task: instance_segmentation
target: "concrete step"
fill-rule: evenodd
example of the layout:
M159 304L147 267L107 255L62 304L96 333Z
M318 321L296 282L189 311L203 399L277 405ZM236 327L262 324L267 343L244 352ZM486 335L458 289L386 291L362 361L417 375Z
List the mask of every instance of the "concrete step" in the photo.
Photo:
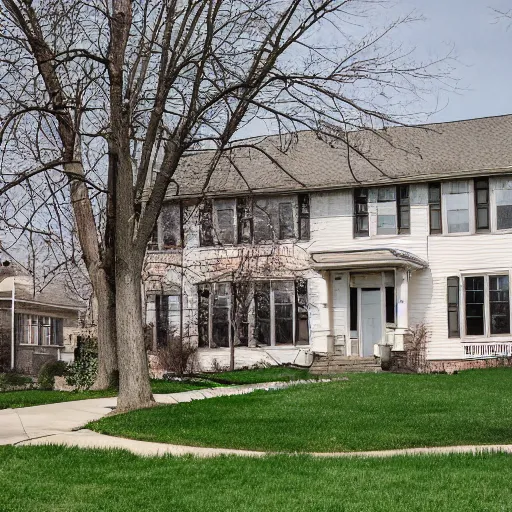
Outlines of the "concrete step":
M317 355L317 354L311 367L310 372L317 375L333 373L361 372L376 373L381 371L380 360L374 357L343 356L334 354Z

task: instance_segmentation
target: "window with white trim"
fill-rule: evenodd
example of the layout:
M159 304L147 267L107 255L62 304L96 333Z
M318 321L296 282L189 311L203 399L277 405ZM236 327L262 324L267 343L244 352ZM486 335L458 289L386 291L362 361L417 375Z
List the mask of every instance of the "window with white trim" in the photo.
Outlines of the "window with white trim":
M18 344L41 345L63 345L63 319L38 315L19 313L15 313L15 336Z
M455 181L444 184L443 189L443 193L445 204L447 233L470 233L470 198L469 183L466 181Z
M510 307L509 274L495 274L491 275L464 276L465 336L485 336L505 334L510 334ZM450 297L450 287L448 291Z
M494 187L494 197L496 208L496 230L512 229L512 180L508 178L497 178Z

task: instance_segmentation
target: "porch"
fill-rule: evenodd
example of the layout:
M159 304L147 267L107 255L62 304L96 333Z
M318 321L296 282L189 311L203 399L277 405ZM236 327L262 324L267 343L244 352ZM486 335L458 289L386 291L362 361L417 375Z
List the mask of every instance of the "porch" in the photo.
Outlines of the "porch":
M322 328L312 333L314 344L313 350L317 353L334 355L340 358L370 359L376 357L388 357L390 351L404 351L404 337L409 333L409 281L413 272L425 268L427 263L410 253L393 249L371 249L355 251L325 251L312 253L313 266L322 276L323 293L326 299L325 312Z

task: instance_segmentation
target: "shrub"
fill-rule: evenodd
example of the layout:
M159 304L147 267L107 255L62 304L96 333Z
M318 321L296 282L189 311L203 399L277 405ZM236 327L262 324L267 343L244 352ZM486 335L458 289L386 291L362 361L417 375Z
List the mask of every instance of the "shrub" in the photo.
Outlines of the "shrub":
M0 391L4 391L10 388L22 387L32 383L32 378L24 375L21 375L13 371L8 371L4 373L0 373Z
M97 341L95 338L88 338L79 344L75 352L75 361L69 365L67 370L66 381L68 385L74 386L77 391L84 391L89 389L93 384L96 378L98 366Z
M166 370L179 376L186 374L190 374L194 373L196 364L197 348L188 342L184 342L181 338L175 337L171 337L168 341L166 345L162 346L157 349L157 355L161 366Z
M52 361L44 364L40 369L38 376L38 384L40 389L47 390L52 390L54 386L56 376L61 376L65 375L67 368L67 363L63 361Z

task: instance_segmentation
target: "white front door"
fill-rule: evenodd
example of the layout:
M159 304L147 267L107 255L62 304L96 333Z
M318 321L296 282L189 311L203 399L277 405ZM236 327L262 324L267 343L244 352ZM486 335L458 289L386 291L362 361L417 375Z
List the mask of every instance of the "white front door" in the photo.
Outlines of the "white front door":
M381 301L381 289L361 289L361 335L362 357L374 356L374 344L381 342L383 331Z

